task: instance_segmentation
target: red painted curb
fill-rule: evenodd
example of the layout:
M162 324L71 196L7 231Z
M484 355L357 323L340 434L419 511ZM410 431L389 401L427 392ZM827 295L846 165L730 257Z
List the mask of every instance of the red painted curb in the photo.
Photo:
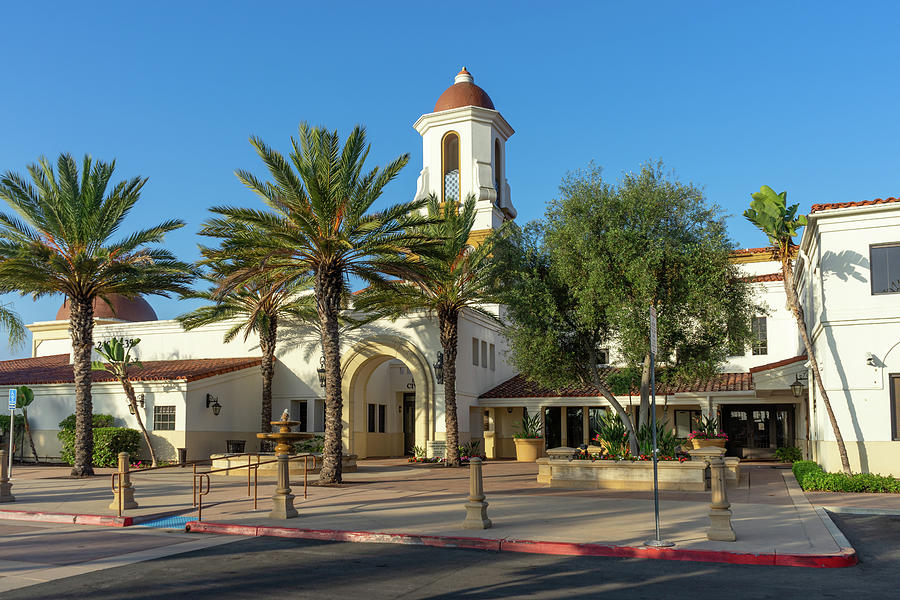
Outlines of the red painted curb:
M0 511L0 519L54 523L123 527L131 526L133 522L133 517L119 517L103 515L95 515L22 511Z
M848 567L858 563L855 550L845 548L838 554L811 555L766 553L756 554L721 551L619 546L583 543L488 539L478 538L332 530L315 530L295 528L249 526L191 521L185 526L189 532L252 536L266 536L327 541L406 544L438 547L476 549L495 551L578 556L591 556L727 563L734 564L828 568Z

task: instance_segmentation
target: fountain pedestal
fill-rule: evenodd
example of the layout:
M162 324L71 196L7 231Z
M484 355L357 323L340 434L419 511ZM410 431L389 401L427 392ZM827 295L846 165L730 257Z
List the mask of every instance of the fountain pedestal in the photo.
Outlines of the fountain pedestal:
M275 493L272 498L273 502L273 510L268 517L274 519L285 519L294 518L300 515L293 505L295 495L291 494L289 464L289 457L292 447L290 442L312 438L314 434L302 432L292 432L291 427L298 425L299 421L289 421L286 410L280 421L271 421L272 425L277 427L277 431L270 433L258 433L257 437L261 439L270 439L276 441L275 453L277 462L277 480Z

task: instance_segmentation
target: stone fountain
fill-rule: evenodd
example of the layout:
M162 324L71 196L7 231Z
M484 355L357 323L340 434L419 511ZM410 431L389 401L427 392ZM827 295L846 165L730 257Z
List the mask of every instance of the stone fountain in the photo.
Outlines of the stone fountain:
M270 433L258 433L257 437L261 439L267 439L276 441L275 452L275 457L277 461L277 481L275 493L272 498L273 502L273 509L269 516L273 519L285 519L297 517L299 513L293 506L294 495L291 494L289 469L289 458L292 448L292 442L304 439L312 438L314 434L303 432L294 432L290 430L300 422L289 420L289 413L285 409L279 421L270 422L278 430Z

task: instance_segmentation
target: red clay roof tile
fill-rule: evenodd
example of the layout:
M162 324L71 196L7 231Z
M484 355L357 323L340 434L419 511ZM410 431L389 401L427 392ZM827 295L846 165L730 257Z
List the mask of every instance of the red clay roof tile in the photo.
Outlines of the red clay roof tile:
M880 204L900 202L900 198L893 197L889 197L883 199L879 198L871 200L850 202L814 204L810 209L810 213L845 208L859 207L876 205Z

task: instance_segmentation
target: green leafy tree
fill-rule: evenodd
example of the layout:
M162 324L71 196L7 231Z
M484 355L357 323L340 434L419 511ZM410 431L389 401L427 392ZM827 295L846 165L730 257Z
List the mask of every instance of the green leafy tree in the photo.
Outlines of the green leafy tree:
M92 476L93 441L91 419L91 353L93 348L94 302L99 299L108 303L113 294L131 297L144 294L186 293L193 276L192 267L179 261L167 250L153 245L161 243L166 233L184 226L180 220L169 220L118 239L113 239L131 209L138 200L147 179L136 177L111 185L115 164L84 158L80 168L70 154L61 154L55 168L45 157L28 167L30 180L9 170L0 177L0 195L19 216L0 212L0 289L15 290L35 298L62 293L71 308L70 329L72 342L77 422L73 476Z
M447 466L460 466L459 439L456 397L456 368L458 349L458 320L462 310L471 310L499 322L495 314L482 308L485 303L497 301L492 287L491 264L495 236L505 234L503 228L473 248L469 242L476 215L476 199L470 195L461 206L454 202L440 203L436 196L432 195L428 199L427 212L433 223L423 227L422 232L436 240L442 240L442 244L434 254L422 258L423 271L420 276L409 281L393 281L369 287L355 298L354 307L360 311L397 318L414 310L425 310L429 314L437 317L444 360L445 417L447 441Z
M232 326L224 335L225 343L232 342L242 331L245 340L252 334L257 334L262 358L260 367L263 382L261 404L261 432L271 431L272 411L272 386L279 326L286 324L316 323L315 296L309 293L312 284L307 276L285 279L274 277L272 272L263 272L222 294L216 293L215 286L207 292L194 293L190 297L204 299L212 303L177 318L186 330L221 322L233 322ZM212 282L224 280L240 266L240 261L223 256L220 249L202 248L206 266L212 267L208 279ZM235 226L240 229L240 223L228 223Z
M512 321L511 334L514 362L524 374L551 388L585 384L598 390L621 417L631 440L631 452L637 452L637 435L598 361L601 350L613 347L629 368L641 371L641 397L640 426L648 424L650 369L649 308L655 306L658 317L658 362L670 380L712 377L727 357L729 344L745 344L750 338L749 319L755 311L751 289L729 259L733 247L718 207L708 205L698 187L681 183L665 172L661 163L647 164L613 184L604 180L598 168L576 172L564 178L559 199L552 201L543 221L530 228L513 251L515 268L504 271L500 278Z
M273 277L289 278L310 275L314 282L317 318L326 375L325 439L320 480L325 483L341 482L343 400L341 391L340 350L340 318L345 306L348 277L355 276L370 284L383 281L386 276L409 278L419 271L416 258L427 254L436 243L417 230L427 221L417 212L426 204L424 200L390 206L379 212L368 212L388 184L409 160L405 154L382 168L363 171L369 150L363 127L356 126L342 146L337 132L300 124L298 139L293 139L289 160L255 136L250 140L273 180L264 181L247 171L237 171L237 177L269 206L269 211L223 206L211 209L219 216L208 221L201 233L222 238L222 251L260 258L231 274L216 290L221 296L264 271L271 271ZM232 236L235 221L245 226L240 236Z
M24 385L17 388L16 408L22 410L25 433L27 435L35 463L40 463L30 428L27 409L34 401L34 393L32 389Z
M783 282L788 304L796 320L819 394L825 406L835 436L844 474L852 474L845 444L828 396L823 384L818 364L806 324L804 312L799 300L794 283L793 270L793 260L796 250L794 239L799 229L807 224L806 215L797 215L798 205L786 206L786 191L778 193L768 186L762 186L759 192L751 194L753 199L750 204L750 208L743 213L747 219L765 233L771 246L773 258L780 262L783 276Z
M135 416L145 442L149 449L151 460L151 467L158 466L156 454L145 426L138 406L135 392L129 377L129 369L143 369L142 363L131 356L131 352L140 342L140 338L128 339L114 337L109 340L98 343L96 347L96 352L103 360L92 362L91 367L93 371L104 371L113 375L122 386L129 404L129 412Z

